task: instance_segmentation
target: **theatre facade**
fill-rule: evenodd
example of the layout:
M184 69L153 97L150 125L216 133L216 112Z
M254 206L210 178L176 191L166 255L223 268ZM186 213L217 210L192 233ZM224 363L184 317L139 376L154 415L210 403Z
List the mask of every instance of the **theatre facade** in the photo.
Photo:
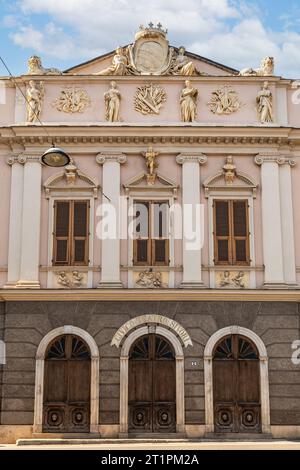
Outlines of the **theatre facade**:
M0 78L0 243L0 442L14 442L17 438L48 437L144 437L230 438L300 438L300 288L300 182L300 123L298 82L277 76L273 57L266 57L259 66L239 71L179 48L171 47L162 25L140 26L131 44L64 71L43 67L40 57L30 57L25 75ZM54 144L68 154L71 162L60 168L55 154L45 165L40 157Z

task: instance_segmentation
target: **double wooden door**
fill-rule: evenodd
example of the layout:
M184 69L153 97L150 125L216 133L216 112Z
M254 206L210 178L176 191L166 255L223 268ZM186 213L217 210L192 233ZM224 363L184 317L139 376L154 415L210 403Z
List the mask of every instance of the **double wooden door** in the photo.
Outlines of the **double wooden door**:
M259 357L256 348L250 341L243 337L238 335L231 335L221 340L215 348L213 360L213 385L215 432L245 433L261 431L260 377L259 364Z
M138 339L133 345L130 352L129 367L129 430L133 432L163 432L167 433L176 431L176 382L175 359L174 351L171 345L161 336L153 334L149 334Z
M47 352L45 360L44 383L43 424L43 431L48 432L68 433L79 432L89 432L90 418L90 395L91 373L90 351L87 345L79 338L73 335L64 335L54 340L50 345Z

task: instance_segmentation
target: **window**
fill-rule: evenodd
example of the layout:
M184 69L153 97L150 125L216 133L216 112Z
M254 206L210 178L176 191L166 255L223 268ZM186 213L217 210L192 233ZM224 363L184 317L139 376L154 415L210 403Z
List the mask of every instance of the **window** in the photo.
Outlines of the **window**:
M88 265L88 242L89 232L88 228L89 224L89 201L55 201L54 206L54 233L53 264L63 266L84 265Z
M164 266L169 265L169 251L168 228L168 212L169 206L167 201L135 201L134 203L135 225L133 259L134 265L144 265L151 266L160 265Z
M215 200L213 204L214 212L214 263L218 265L250 265L249 246L248 208L248 200Z

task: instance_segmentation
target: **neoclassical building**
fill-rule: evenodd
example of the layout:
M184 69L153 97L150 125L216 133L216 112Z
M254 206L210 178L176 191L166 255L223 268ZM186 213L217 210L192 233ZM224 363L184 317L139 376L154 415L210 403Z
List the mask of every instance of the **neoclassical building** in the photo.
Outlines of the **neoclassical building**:
M300 195L300 133L299 94L296 82L275 75L273 58L265 58L258 69L238 70L171 46L161 25L139 28L132 44L64 71L43 68L40 58L31 56L27 73L17 77L1 77L0 130L0 339L6 350L6 359L0 366L0 442L14 442L17 438L70 436L99 437L235 437L300 437L300 368L296 348L299 341L300 221L298 206ZM67 167L46 166L40 158L52 143L70 155Z

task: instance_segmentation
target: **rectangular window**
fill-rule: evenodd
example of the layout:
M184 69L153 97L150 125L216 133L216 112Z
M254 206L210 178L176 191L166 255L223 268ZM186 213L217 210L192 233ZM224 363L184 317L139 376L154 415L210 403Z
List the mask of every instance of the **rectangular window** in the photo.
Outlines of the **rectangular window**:
M54 206L54 229L53 236L54 240L53 255L53 265L69 266L80 265L88 265L89 216L89 201L55 201Z
M135 227L133 253L133 261L134 265L141 265L151 266L160 265L165 266L169 265L169 250L168 227L168 218L169 206L167 201L134 201Z
M250 265L249 244L248 200L215 200L213 204L214 212L214 263L218 265Z

